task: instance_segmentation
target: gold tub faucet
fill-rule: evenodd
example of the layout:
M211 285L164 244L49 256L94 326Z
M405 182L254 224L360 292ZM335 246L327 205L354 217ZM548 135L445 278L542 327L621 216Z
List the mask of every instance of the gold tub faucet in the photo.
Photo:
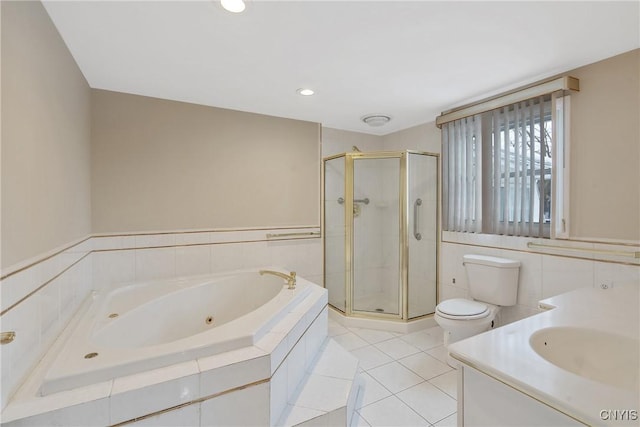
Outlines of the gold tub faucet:
M276 271L268 270L260 270L259 273L260 275L269 274L277 276L282 278L286 280L288 285L288 289L295 289L296 283L296 273L295 271L291 272L288 276L287 274Z

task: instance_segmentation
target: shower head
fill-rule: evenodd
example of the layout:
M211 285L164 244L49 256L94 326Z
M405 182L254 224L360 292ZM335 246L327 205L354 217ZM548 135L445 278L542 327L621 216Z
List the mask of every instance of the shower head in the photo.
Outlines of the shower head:
M361 152L361 151L358 147L354 145L353 147L352 145L352 151L355 152Z

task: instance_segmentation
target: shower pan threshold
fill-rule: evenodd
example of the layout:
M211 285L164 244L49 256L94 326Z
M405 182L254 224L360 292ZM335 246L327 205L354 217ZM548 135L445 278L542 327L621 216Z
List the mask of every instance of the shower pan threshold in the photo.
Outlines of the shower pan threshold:
M410 321L385 320L361 317L350 317L346 316L340 311L329 305L329 317L338 323L345 327L364 328L380 330L392 332L405 333L410 333L429 328L437 325L432 314L420 317Z

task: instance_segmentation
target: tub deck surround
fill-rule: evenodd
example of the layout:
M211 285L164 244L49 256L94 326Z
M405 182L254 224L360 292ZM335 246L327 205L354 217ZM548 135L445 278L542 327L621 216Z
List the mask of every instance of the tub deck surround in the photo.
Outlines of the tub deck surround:
M65 349L67 337L63 334L12 399L1 415L3 425L11 426L30 425L109 425L128 422L136 419L150 420L184 410L193 412L190 407L197 407L202 425L232 422L237 415L244 422L264 425L278 419L308 368L312 365L316 355L327 335L327 295L326 290L300 277L297 284L302 297L297 303L286 307L273 325L252 345L150 370L43 396L39 393L44 377L56 358L55 351ZM280 285L286 289L281 279L272 277L280 281ZM301 363L303 370L294 369ZM255 414L244 420L245 414ZM243 410L251 407L253 412ZM244 409L237 411L239 405Z
M4 409L22 383L26 380L40 359L50 351L52 345L92 291L105 289L115 284L138 282L153 279L165 279L276 265L283 266L316 283L320 283L322 273L321 242L318 235L308 235L319 231L319 226L282 226L227 229L195 230L165 230L153 232L87 236L25 261L2 269L0 308L3 331L16 331L16 339L9 345L2 346L2 389L0 407ZM267 239L267 234L287 234L275 239Z
M628 369L627 375L636 379L631 387L616 386L582 376L556 366L539 355L533 348L530 342L532 336L542 329L556 327L572 327L612 334L633 340L640 346L640 330L639 283L623 284L604 290L592 287L583 288L540 301L540 307L545 311L536 315L484 333L453 344L448 348L451 356L463 363L508 385L566 415L588 425L608 424L600 418L600 410L639 410L640 394L637 377L640 366L637 352L629 357L637 359L627 366L615 366L602 359L603 365L608 365L610 369ZM603 352L615 352L621 349L610 348ZM621 373L611 372L612 378Z

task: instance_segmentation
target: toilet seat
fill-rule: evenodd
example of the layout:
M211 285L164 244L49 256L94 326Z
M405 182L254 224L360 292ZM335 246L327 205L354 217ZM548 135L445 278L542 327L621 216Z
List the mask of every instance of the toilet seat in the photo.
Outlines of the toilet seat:
M476 301L460 298L442 301L436 308L436 313L444 318L456 320L468 320L481 319L487 317L491 312L491 311L487 304Z

